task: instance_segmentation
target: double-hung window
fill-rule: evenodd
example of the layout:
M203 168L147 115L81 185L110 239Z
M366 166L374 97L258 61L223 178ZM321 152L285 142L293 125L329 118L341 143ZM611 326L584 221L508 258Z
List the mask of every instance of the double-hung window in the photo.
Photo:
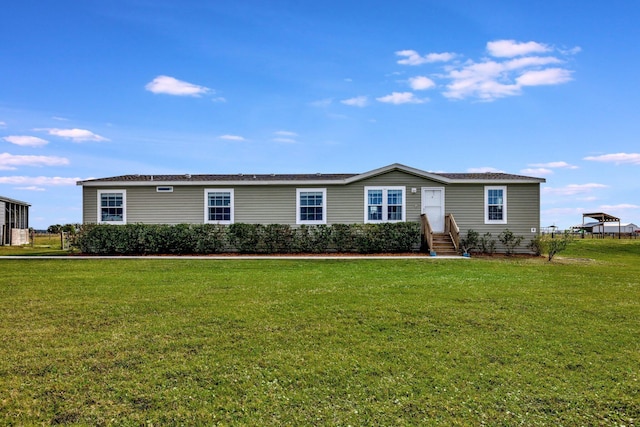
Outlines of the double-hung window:
M506 186L485 186L485 224L507 224L507 190Z
M296 224L327 224L326 207L326 189L321 188L296 189Z
M98 223L113 224L126 224L126 190L98 190Z
M234 221L234 189L205 189L205 223L226 224L232 224Z
M398 222L405 221L406 217L406 195L405 187L365 187L365 223L388 222Z

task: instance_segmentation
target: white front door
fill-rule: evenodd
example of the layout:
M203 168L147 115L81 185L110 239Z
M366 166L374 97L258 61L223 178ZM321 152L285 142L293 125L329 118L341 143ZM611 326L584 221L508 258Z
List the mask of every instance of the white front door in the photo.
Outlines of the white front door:
M436 233L440 233L444 232L444 188L422 188L422 212L420 213L426 214L432 229Z

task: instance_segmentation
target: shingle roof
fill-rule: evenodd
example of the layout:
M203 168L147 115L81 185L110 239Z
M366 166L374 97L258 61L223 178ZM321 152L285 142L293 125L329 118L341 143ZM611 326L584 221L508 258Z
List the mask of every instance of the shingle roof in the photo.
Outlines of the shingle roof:
M454 180L526 180L531 179L534 177L513 174L490 172L485 173L434 173L434 175L438 175Z
M375 170L359 174L355 173L277 174L193 174L171 175L142 175L136 174L84 180L77 183L81 185L107 183L119 183L136 185L143 185L147 183L170 183L175 182L186 183L211 182L247 184L254 182L264 184L294 182L305 182L345 184L392 171L397 170L431 179L445 183L450 182L544 182L544 179L526 176L494 172L484 173L438 173L428 172L398 164L393 164Z
M341 181L357 175L358 174L321 174L316 174L204 174L164 175L140 175L136 174L130 175L125 175L103 178L86 180L81 182L175 182L180 181L197 182L222 181L226 182L235 181L245 182L256 181L291 181L332 180Z

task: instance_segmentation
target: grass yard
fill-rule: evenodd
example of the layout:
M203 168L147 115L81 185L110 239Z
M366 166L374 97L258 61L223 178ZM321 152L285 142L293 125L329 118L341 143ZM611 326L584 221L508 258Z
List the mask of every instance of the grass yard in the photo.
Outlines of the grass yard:
M0 256L12 256L16 255L23 256L55 256L59 255L63 256L68 254L70 252L61 249L62 244L61 239L59 234L35 234L33 244L17 246L0 246Z
M30 259L0 260L0 425L354 425L528 425L640 425L640 240L583 240L576 243L551 263L541 259L401 260L172 260L152 259L128 260Z

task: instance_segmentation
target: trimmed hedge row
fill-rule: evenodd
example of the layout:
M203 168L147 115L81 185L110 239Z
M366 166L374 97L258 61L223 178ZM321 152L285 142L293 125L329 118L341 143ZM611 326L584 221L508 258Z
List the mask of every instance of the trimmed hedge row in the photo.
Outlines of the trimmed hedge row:
M309 253L344 252L365 253L407 252L417 250L420 246L420 227L418 223L406 222L400 223L366 224L343 224L293 227L280 224L267 225L238 223L227 226L208 224L189 224L167 225L137 224L115 225L92 224L84 225L76 237L74 246L83 253L100 255L203 254L230 253L262 254Z

